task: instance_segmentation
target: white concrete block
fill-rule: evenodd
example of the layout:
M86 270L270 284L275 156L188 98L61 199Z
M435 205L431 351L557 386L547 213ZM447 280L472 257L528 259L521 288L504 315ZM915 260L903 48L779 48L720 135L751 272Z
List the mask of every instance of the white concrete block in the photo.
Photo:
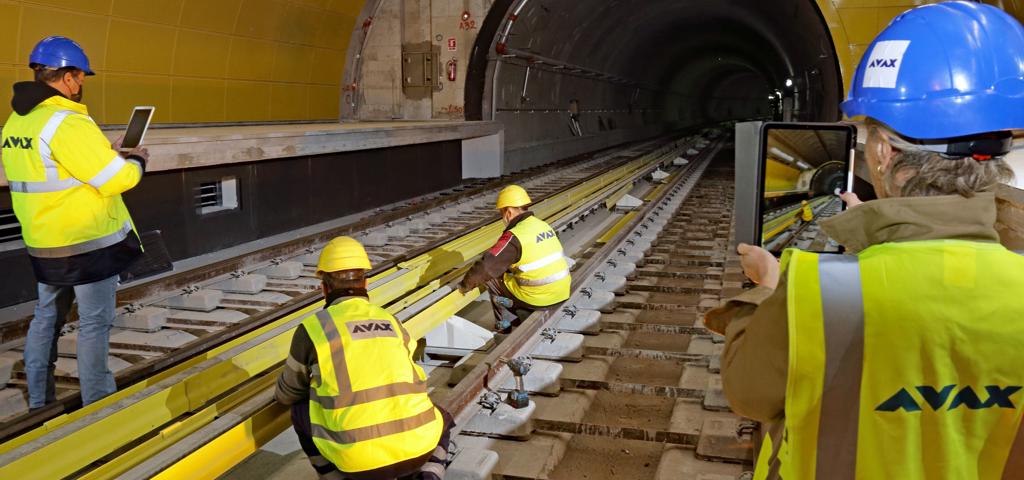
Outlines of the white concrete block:
M464 426L463 431L495 437L513 439L527 439L532 433L532 415L536 408L536 404L531 400L526 408L517 409L503 402L494 411L482 409Z
M685 158L680 156L673 160L673 165L676 166L683 166L688 164L689 160Z
M152 332L159 330L167 323L168 309L159 307L151 307L147 306L133 312L126 311L117 315L113 322L113 326L130 329Z
M388 245L388 235L383 232L374 232L363 236L358 239L365 247L380 247Z
M14 415L19 414L28 410L28 403L27 394L18 388L5 388L0 390L0 419Z
M462 349L467 350L474 350L482 348L494 335L494 333L458 316L452 316L443 324L428 333L425 337L429 347Z
M218 290L204 289L192 293L184 294L169 298L163 301L158 303L158 305L177 309L201 311L211 311L217 308L225 293Z
M110 342L128 345L151 346L155 347L176 348L196 339L197 337L185 332L167 329L151 333L115 328L111 330Z
M296 261L301 263L305 266L310 267L316 267L319 260L320 252L321 251L317 250L312 252L308 252L302 255L293 258L292 261Z
M278 264L265 267L254 272L273 279L296 279L302 274L303 263L295 261L285 261Z
M282 304L290 301L292 297L280 292L270 291L265 291L256 294L226 293L223 298L224 304L233 303L238 303L243 304L250 303L254 305L264 304L265 305L273 305Z
M692 156L699 154L699 153L696 149L692 148L691 148L686 151L686 153L687 155Z
M524 376L524 386L527 392L548 395L557 395L561 389L560 376L563 370L563 366L560 363L542 360L534 360L531 368L528 373ZM515 378L510 376L507 380L502 383L498 390L507 392L515 389Z
M586 283L585 287L596 290L609 291L615 293L624 293L627 282L626 276L610 274L603 272L598 272Z
M662 182L670 176L669 174L657 168L651 175L653 180L657 182Z
M599 271L603 272L609 275L614 275L628 277L634 274L637 268L637 264L618 260L613 258L606 262L606 263Z
M250 317L246 314L236 310L224 309L218 309L208 312L202 312L182 310L173 310L168 313L168 320L198 321L210 321L228 323L237 323Z
M568 304L572 305L581 310L595 310L610 313L614 308L615 296L613 292L597 290L582 290L578 293L569 299Z
M490 480L494 469L498 462L499 458L498 454L491 450L472 448L463 448L454 458L451 464L447 468L445 474L445 480Z
M555 328L562 332L599 334L600 326L601 312L594 310L577 310L573 316L567 313L563 313L556 321Z
M267 280L267 276L259 274L249 274L236 278L232 278L213 284L209 288L231 293L239 293L254 294L259 292L266 288Z
M643 250L625 247L626 248L621 248L612 254L611 258L619 261L636 264L641 263L645 256Z
M386 227L384 232L387 236L394 237L404 237L410 235L409 228L403 225L396 225L392 226Z
M534 348L530 355L535 359L543 359L559 361L578 361L582 359L583 335L572 333L566 333L562 332L557 334L553 342L546 339L541 340Z
M633 210L643 205L643 201L631 195L625 195L616 202L615 207L616 209L627 210Z

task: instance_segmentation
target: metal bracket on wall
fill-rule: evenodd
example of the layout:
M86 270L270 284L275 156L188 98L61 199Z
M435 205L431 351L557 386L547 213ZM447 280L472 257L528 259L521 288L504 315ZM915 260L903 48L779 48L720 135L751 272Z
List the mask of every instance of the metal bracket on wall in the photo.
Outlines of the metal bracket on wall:
M419 94L428 94L442 85L439 79L441 72L440 49L437 45L404 45L402 53L402 62L403 92L414 95Z

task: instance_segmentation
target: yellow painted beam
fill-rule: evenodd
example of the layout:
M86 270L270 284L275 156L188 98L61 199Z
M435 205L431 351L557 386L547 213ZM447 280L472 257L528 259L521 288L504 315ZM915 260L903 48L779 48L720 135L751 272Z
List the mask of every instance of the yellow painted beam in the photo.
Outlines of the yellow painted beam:
M631 211L618 220L611 228L600 236L597 241L598 244L604 244L611 240L616 234L636 216L637 212Z
M34 450L0 467L0 478L58 478L72 474L116 450L189 412L200 409L210 401L251 378L272 368L286 356L294 326L305 316L322 307L322 302L318 302L245 336L248 342L233 341L185 363L194 368L204 361L220 358L219 362L187 376L184 380L165 385L148 381L144 387L134 386L117 395L118 400L126 398L128 390L136 394L148 388L158 389L139 401ZM381 301L411 290L440 276L480 254L496 239L504 225L495 222L369 279L373 283L390 278L369 293L375 301ZM534 209L544 219L571 210L584 201L609 192L623 178L650 164L659 155L647 155L560 193L537 204ZM457 311L480 293L474 291L466 295L455 292L413 318L412 327L420 338L449 317L446 313L453 308ZM79 420L83 415L77 414L40 428L3 446L6 452L10 452L64 424L72 417ZM258 339L259 343L237 354L224 355L241 346ZM391 290L391 282L404 286ZM97 402L108 407L112 400ZM175 368L178 373L187 372L187 368ZM162 375L165 382L173 375Z
M271 401L268 406L212 441L204 445L194 452L152 478L156 480L207 479L216 479L228 471L286 429L291 425L288 407Z

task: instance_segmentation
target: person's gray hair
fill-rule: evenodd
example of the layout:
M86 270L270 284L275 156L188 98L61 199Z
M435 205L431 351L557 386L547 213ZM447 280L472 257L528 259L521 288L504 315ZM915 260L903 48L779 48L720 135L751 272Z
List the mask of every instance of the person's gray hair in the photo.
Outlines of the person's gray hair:
M951 158L925 148L904 138L883 125L868 121L867 128L877 128L887 139L895 151L890 164L883 176L884 190L891 197L907 197L959 195L968 199L978 193L993 191L998 184L1011 182L1014 178L1014 172L1001 157L980 161L973 158Z

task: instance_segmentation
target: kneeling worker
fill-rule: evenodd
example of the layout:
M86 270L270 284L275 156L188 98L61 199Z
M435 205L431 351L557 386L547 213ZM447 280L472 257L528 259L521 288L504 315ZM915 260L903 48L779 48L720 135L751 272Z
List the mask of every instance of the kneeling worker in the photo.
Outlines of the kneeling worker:
M353 238L339 237L332 240L320 254L318 272L326 299L325 309L307 317L295 331L284 371L278 381L275 396L278 402L292 406L292 421L302 447L320 478L361 480L408 479L443 479L452 418L436 406L427 395L425 373L411 358L417 344L399 321L386 311L369 303L365 273L372 268L364 248Z
M497 201L497 206L507 227L498 240L467 273L463 279L459 289L465 292L485 284L489 291L496 321L495 329L498 333L507 334L533 311L549 308L569 299L571 279L568 264L564 256L562 246L553 228L526 209L531 202L526 190L516 185L510 185L500 192Z

